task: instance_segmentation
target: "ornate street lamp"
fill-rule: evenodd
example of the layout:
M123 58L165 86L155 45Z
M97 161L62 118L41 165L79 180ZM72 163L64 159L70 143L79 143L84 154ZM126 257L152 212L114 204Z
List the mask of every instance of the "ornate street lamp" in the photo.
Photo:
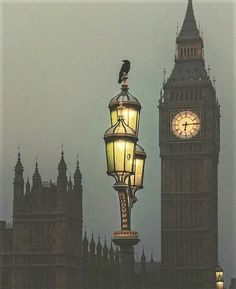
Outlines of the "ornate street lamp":
M126 192L128 187L125 181L128 176L134 173L134 167L135 147L137 140L137 136L132 128L131 128L125 123L123 115L123 106L122 104L117 108L118 119L117 123L106 131L104 137L106 147L107 169L107 174L113 176L116 181L114 187L118 192L120 202L121 218L121 230L130 230L130 217L129 210L128 197Z
M104 137L106 150L107 168L107 174L113 176L115 180L114 188L118 193L120 205L121 227L121 231L115 231L113 235L113 242L120 247L121 267L121 289L133 289L134 261L134 251L133 246L139 242L138 234L139 233L131 230L131 209L136 200L135 192L143 187L143 179L144 167L146 155L143 149L137 144L139 125L139 117L141 106L137 99L128 92L127 76L124 74L121 93L111 100L109 105L112 125L105 133Z
M216 283L216 288L219 289L224 289L224 273L223 268L219 265L218 265L215 271Z

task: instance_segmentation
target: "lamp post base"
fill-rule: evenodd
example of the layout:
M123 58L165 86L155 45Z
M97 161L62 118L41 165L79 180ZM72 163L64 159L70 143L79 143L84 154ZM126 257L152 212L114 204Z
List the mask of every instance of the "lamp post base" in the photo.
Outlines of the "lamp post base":
M133 246L137 244L140 241L138 237L138 233L133 231L117 231L113 233L113 238L112 240L114 244L119 246L120 248L120 252L121 284L121 289L134 289L134 250Z

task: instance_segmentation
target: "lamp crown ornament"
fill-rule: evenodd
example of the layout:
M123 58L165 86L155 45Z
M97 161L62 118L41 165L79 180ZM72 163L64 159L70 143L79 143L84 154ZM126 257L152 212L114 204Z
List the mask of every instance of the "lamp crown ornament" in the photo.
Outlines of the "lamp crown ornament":
M122 83L121 82L122 88L123 89L129 90L127 89L129 89L128 86L128 77L126 73L127 72L123 72L123 76L121 77Z

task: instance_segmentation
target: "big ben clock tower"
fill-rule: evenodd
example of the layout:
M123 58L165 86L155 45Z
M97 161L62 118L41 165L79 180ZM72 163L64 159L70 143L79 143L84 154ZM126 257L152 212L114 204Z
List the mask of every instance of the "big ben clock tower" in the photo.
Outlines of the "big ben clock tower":
M218 215L217 211L218 201L218 180L219 134L220 108L217 100L216 93L205 67L203 41L196 24L191 0L189 0L186 15L181 29L176 40L176 46L175 65L170 76L164 84L159 106L159 131L161 166L161 238L162 288L173 289L214 288L214 271L218 262Z

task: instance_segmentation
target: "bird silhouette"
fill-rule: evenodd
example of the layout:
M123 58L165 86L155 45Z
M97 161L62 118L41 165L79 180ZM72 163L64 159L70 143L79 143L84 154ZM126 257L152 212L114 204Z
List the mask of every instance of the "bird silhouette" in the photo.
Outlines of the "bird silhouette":
M124 62L122 66L119 74L119 78L118 83L121 83L122 81L123 73L126 73L126 76L130 70L130 61L128 60L121 60Z

